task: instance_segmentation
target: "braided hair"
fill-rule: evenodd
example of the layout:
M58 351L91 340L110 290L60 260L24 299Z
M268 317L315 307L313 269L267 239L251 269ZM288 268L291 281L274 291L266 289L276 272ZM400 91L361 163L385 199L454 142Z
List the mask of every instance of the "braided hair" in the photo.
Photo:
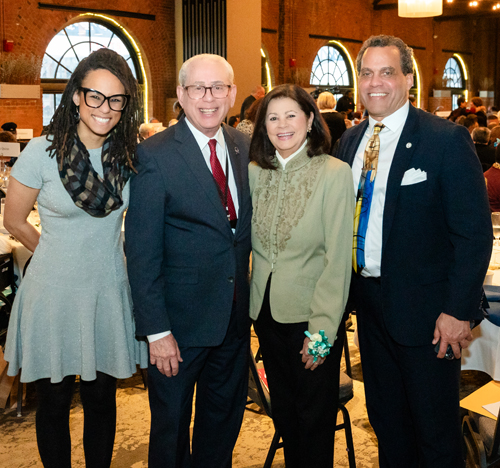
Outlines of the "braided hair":
M114 135L110 150L111 161L117 161L121 166L126 165L133 169L133 164L136 159L137 136L140 119L141 102L138 90L137 82L125 60L121 56L111 49L103 48L92 53L78 64L70 78L62 96L60 104L56 110L47 129L48 139L51 143L47 149L50 157L67 155L73 147L79 120L79 116L77 108L73 101L74 94L79 91L83 81L89 72L101 69L107 70L117 77L125 88L125 93L131 95L122 113L120 121L113 130Z

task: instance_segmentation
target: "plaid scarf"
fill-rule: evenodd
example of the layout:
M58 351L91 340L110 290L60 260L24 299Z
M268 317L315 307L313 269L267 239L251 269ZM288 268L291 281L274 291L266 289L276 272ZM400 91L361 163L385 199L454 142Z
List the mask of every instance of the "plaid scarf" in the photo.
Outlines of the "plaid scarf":
M113 131L106 139L102 148L103 179L97 173L90 162L88 150L76 134L73 146L67 156L57 155L60 178L66 190L71 197L76 206L82 209L92 216L97 217L105 217L112 211L117 209L123 205L122 191L131 174L129 166L120 166L119 161L111 161L110 150L113 140Z

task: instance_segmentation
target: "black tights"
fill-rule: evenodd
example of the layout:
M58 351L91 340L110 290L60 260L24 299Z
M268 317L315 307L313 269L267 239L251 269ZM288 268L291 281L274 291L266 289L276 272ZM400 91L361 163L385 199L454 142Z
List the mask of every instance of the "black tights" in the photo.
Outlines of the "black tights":
M44 468L71 468L71 444L69 426L69 417L75 382L75 376L66 376L61 383L52 384L49 379L41 379L35 382L38 399L38 407L36 415L36 428L38 448ZM80 392L84 413L84 432L83 436L86 468L110 468L116 428L116 378L97 371L97 378L92 381L80 381Z

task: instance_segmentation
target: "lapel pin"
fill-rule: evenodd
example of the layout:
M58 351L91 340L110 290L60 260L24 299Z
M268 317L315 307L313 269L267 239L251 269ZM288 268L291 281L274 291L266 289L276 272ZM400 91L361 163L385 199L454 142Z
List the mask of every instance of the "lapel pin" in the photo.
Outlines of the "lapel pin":
M237 147L234 148L236 154L239 154L239 148Z
M408 142L406 145L406 148L411 148L412 147L412 143Z

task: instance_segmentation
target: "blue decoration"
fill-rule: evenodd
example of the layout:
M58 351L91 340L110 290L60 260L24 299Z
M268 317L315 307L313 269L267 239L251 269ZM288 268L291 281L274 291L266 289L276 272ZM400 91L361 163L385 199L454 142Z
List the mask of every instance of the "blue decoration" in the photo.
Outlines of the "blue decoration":
M330 348L333 346L329 342L324 330L320 330L319 332L312 335L307 330L303 333L311 340L308 345L308 354L314 356L313 362L317 362L318 357L324 358L330 354Z

